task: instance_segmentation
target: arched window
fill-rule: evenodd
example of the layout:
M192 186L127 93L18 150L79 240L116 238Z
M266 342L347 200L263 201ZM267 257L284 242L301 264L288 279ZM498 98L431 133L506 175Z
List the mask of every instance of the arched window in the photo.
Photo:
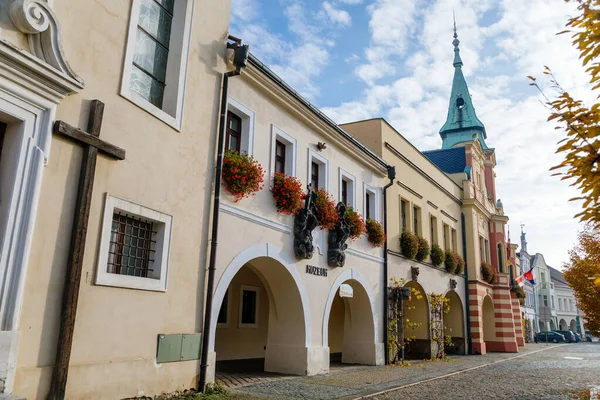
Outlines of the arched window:
M503 273L505 272L504 270L503 255L504 251L503 253L501 242L497 244L498 257L498 261L499 271Z

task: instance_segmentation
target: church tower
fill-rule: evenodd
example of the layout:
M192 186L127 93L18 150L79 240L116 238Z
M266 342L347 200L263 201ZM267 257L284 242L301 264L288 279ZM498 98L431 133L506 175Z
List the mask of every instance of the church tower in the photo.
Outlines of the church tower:
M442 149L450 149L461 143L470 142L476 136L479 140L483 149L488 149L485 140L487 137L486 131L484 126L477 116L475 110L462 69L463 64L460 54L458 34L457 35L456 24L454 24L454 39L452 43L454 47L454 74L451 93L449 103L447 118L439 133L443 141Z
M517 251L506 239L505 231L508 220L501 200L496 196L495 175L494 169L496 165L495 150L486 144L487 135L485 126L477 116L462 69L463 63L460 54L458 35L454 24L453 44L454 56L453 63L454 73L446 120L439 132L442 139L441 149L422 152L430 160L462 187L461 209L464 223L463 236L465 244L465 257L467 266L471 323L471 347L473 353L484 354L489 351L516 352L524 344L519 303L515 293L510 290L515 273L513 267L516 262L510 250ZM490 266L494 272L492 278L486 272Z

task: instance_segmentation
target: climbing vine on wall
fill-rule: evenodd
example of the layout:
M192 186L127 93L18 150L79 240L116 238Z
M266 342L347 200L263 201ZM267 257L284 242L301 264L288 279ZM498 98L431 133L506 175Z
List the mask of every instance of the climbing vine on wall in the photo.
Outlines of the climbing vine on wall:
M406 318L407 312L416 309L418 301L423 299L423 295L417 288L410 287L411 295L409 299L401 303L401 292L406 283L404 279L391 278L388 293L389 306L388 313L389 320L387 337L390 354L390 364L399 364L402 359L402 350L406 348L417 339L415 334L411 334L419 329L426 321L417 321ZM430 315L429 330L431 338L431 360L437 360L446 359L445 346L452 346L452 334L451 329L445 330L443 320L450 310L450 300L443 294L431 293L427 295L430 307ZM404 337L403 339L402 326L404 317Z
M424 323L419 321L413 321L405 317L407 311L416 309L416 302L423 298L421 292L415 288L411 288L411 295L408 300L404 300L402 306L401 299L401 290L405 283L404 279L397 280L396 278L391 278L388 288L388 297L389 301L388 316L388 333L387 337L390 354L390 364L399 364L402 360L402 349L409 345L412 341L416 340L416 335L407 335L406 332L414 332ZM404 317L404 328L405 334L403 339L402 335L402 321Z
M450 301L445 295L431 292L428 296L431 309L430 329L432 344L432 359L443 359L446 357L445 350L445 345L452 345L451 340L451 332L445 332L443 321L444 315L448 314L450 310Z

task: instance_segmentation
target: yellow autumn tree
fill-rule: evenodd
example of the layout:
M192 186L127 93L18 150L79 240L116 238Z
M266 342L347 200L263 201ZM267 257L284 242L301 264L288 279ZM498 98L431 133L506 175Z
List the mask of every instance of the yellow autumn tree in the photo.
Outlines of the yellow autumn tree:
M569 263L565 264L566 269L564 273L565 279L574 290L577 300L579 309L583 311L587 320L587 329L597 336L600 336L600 284L595 281L595 277L600 277L600 227L587 224L582 232L578 232L578 240L576 245L569 253Z
M574 98L560 86L549 67L545 67L543 73L549 76L551 84L559 92L553 100L546 97L535 78L530 76L531 85L536 87L544 96L551 113L548 120L557 122L557 129L565 130L566 137L560 141L557 153L564 154L564 160L558 165L551 168L564 180L570 180L582 195L571 200L583 200L583 210L575 216L596 226L600 224L600 102L587 107L582 101ZM598 59L600 55L600 0L563 0L569 3L578 4L576 15L568 20L565 30L558 34L572 34L573 44L578 51L583 65L590 77L593 92L600 88L600 63Z

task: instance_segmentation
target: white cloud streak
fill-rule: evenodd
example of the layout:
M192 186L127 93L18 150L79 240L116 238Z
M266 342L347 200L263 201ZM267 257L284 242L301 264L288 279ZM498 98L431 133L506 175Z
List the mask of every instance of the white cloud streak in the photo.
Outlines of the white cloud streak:
M323 2L323 9L331 22L343 26L350 26L352 21L349 13L341 9L337 8L329 2Z

